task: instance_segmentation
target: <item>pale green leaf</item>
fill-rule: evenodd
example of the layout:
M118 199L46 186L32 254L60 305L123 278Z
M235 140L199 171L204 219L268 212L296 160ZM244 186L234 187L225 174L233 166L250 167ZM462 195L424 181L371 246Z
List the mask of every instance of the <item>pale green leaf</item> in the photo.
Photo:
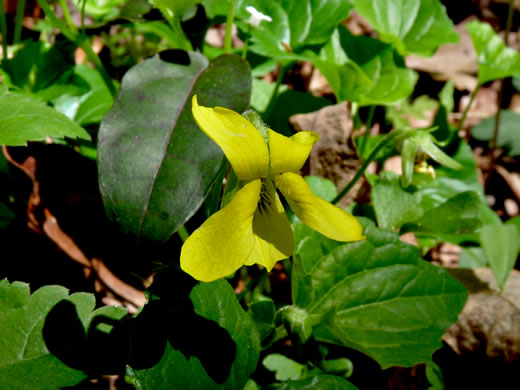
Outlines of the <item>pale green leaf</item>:
M484 83L488 81L506 78L511 76L520 77L520 53L512 48L508 48L489 24L475 20L465 26L472 38L475 49L477 53L477 59L479 67L478 75L479 83Z
M0 145L17 146L26 145L28 141L40 141L44 140L49 136L63 138L63 137L89 139L90 137L88 133L76 123L54 109L48 106L43 102L29 96L16 93L9 93L6 88L0 87L0 116L2 119L0 123Z
M278 381L297 380L302 378L305 369L304 365L300 364L293 360L286 357L286 356L276 353L266 356L262 362L263 366L270 371L275 373L275 377Z
M480 236L481 244L485 254L501 290L503 290L510 272L513 268L518 257L519 251L519 247L518 243L520 239L519 233L514 225L493 224L484 226L481 231Z
M365 18L376 30L384 41L391 43L402 55L413 54L428 56L432 56L439 46L443 44L457 42L459 38L457 33L454 29L452 21L448 18L445 8L439 0L353 0L354 6L357 12Z
M520 119L520 114L509 110L501 110L499 130L497 140L497 146L507 150L507 154L514 157L520 155L520 129L518 126ZM471 134L473 138L482 141L491 141L493 137L494 133L495 116L483 119L478 125L473 126Z

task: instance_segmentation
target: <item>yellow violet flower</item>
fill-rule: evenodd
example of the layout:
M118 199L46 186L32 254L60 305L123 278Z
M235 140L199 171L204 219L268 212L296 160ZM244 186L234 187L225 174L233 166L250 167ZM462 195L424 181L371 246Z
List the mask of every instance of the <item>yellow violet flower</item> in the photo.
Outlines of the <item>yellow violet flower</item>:
M283 194L291 208L301 221L329 238L343 242L363 239L362 228L356 218L339 208L314 195L304 179L297 174L308 157L312 146L318 141L319 135L310 131L300 132L289 138L268 129L268 144L256 127L243 116L231 110L220 107L211 108L198 105L197 98L192 96L192 113L198 125L223 151L241 183L233 198L225 207L208 218L185 242L181 250L180 263L182 269L196 279L203 281L212 281L230 274L244 265L261 264L270 271L276 262L292 255L294 248L293 233L276 189Z

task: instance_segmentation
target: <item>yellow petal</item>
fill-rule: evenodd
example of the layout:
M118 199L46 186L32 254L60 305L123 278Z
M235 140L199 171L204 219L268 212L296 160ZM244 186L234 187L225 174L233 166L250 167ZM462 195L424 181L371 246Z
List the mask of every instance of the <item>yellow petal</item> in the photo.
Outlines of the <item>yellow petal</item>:
M214 214L201 225L186 241L181 249L180 264L182 269L196 279L203 281L212 281L230 274L242 266L248 258L255 243L252 226L253 218L259 201L261 185L261 179L249 182L237 192L231 201L226 207Z
M231 110L221 107L210 108L198 105L196 94L192 99L192 112L196 122L204 132L209 137L222 149L228 160L231 164L238 178L242 180L250 180L262 177L266 177L268 171L269 161L269 153L266 143L255 127L245 118L241 115Z
M294 248L293 232L289 223L282 204L271 180L267 179L263 184L259 205L253 219L253 233L255 237L255 245L245 265L250 265L257 263L265 266L269 272L277 261L287 258L292 255Z
M313 146L319 139L319 135L311 131L305 131L299 132L291 137L286 137L269 129L269 145L271 170L271 174L275 174L289 172L298 172L304 164L308 157Z
M339 208L314 195L304 179L299 175L292 173L287 173L275 176L275 184L280 190L288 202L291 208L302 222L329 238L339 241L357 241L365 238L362 234L362 227L356 218Z

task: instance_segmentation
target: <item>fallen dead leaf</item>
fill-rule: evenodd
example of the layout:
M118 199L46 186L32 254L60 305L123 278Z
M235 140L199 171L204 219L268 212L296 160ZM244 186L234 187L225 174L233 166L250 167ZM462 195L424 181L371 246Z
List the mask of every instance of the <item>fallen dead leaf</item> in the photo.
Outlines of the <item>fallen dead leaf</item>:
M458 43L442 45L433 56L428 58L411 55L406 57L406 63L407 67L421 71L432 73L433 78L442 81L453 80L456 88L460 90L468 90L472 91L476 88L478 81L473 75L478 71L477 58L471 38L465 27L465 25L474 19L468 19L455 26L456 31L459 33L460 39Z
M310 113L293 115L289 120L294 129L298 131L307 130L315 131L320 135L320 139L313 148L310 155L310 174L327 178L335 183L340 190L346 186L358 171L362 164L358 157L352 138L353 125L350 108L346 102L328 106L316 112ZM340 202L340 207L350 203L359 196L365 179L360 179L346 197Z
M319 70L315 68L312 73L309 83L308 89L311 94L315 96L320 97L326 95L330 95L334 93L327 80Z
M457 353L463 355L469 354L491 359L495 359L507 362L512 362L520 358L520 272L516 270L512 271L506 284L503 294L501 294L492 272L489 268L468 269L448 268L451 275L463 283L468 289L470 293L468 300L457 322L448 328L442 339Z

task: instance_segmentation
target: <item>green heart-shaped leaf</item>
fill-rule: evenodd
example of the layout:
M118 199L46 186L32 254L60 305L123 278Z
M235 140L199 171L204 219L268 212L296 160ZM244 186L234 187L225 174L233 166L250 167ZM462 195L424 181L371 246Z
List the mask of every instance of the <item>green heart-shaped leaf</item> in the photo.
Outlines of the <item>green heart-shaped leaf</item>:
M417 79L417 74L412 70L406 67L403 60L392 46L373 38L365 36L354 36L346 27L340 26L335 32L330 40L320 53L320 60L312 61L328 80L336 96L340 101L347 100L356 102L360 105L391 104L401 101L411 94ZM355 76L357 72L362 74L354 83L346 75ZM354 74L350 68L355 68Z
M456 320L467 298L466 289L442 269L424 261L419 256L418 248L401 242L397 234L377 229L370 221L362 219L367 240L341 245L316 260L310 272L293 273L293 283L301 286L300 294L307 294L304 308L311 316L313 323L313 333L317 340L346 346L356 349L372 357L382 366L410 366L430 360L433 352L441 346L441 337L447 327ZM299 265L299 253L295 258L295 267Z
M0 388L13 390L62 388L75 385L88 376L84 371L96 365L94 356L101 361L95 354L105 355L106 351L96 349L94 355L89 347L94 339L91 335L98 332L107 332L114 324L126 315L126 309L114 307L106 307L93 311L95 307L95 299L93 295L84 293L76 293L69 296L68 290L60 286L45 286L30 294L29 285L21 282L10 283L3 279L0 283L0 326L2 333L0 340ZM86 329L95 322L95 327L87 338ZM109 339L105 337L103 346Z
M520 77L520 53L513 49L507 47L502 40L493 30L489 24L475 20L465 26L472 38L474 46L478 56L477 59L479 67L478 78L480 84L493 80L500 79L512 76Z
M415 54L426 56L432 56L439 46L443 44L457 42L459 37L446 13L445 8L439 0L353 0L354 6L357 12L365 18L376 30L384 41L392 44L402 55Z

